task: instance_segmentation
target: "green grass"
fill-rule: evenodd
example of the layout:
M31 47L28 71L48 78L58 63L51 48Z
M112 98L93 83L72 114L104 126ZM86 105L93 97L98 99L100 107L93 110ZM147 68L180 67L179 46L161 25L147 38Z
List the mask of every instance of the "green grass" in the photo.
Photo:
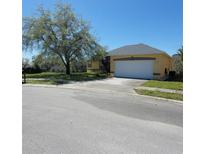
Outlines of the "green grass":
M48 78L62 79L70 79L70 76L67 75L62 73L48 72L44 72L42 73L28 74L26 74L26 77L29 78L47 78L50 79Z
M165 98L169 99L180 100L182 101L183 99L183 95L181 94L175 93L171 93L156 91L147 90L141 89L137 89L135 90L138 94L152 96Z
M162 88L166 89L181 90L183 90L183 82L175 82L163 81L159 81L151 80L146 82L141 86L150 87Z
M42 73L30 74L26 74L26 78L30 80L27 80L27 83L38 84L58 84L69 83L71 81L87 81L103 79L107 77L107 75L106 74L94 73L86 73L88 72L80 73L72 73L71 75L67 75L63 73L48 72L44 72ZM44 79L42 80L33 80L35 79Z

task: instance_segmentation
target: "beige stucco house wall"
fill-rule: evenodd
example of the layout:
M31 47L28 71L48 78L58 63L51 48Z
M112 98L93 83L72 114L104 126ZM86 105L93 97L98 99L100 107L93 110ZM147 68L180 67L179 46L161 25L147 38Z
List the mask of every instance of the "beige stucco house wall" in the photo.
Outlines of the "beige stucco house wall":
M87 62L87 71L90 72L99 72L100 71L100 67L102 64L100 60L90 60L88 61Z

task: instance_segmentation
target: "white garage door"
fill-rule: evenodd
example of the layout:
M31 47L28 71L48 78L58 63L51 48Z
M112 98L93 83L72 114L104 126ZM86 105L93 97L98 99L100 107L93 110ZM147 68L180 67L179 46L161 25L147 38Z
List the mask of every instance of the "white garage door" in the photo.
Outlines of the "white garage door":
M153 77L153 70L154 60L124 60L122 61L115 61L115 73L114 73L116 77L124 77L135 78L152 79Z

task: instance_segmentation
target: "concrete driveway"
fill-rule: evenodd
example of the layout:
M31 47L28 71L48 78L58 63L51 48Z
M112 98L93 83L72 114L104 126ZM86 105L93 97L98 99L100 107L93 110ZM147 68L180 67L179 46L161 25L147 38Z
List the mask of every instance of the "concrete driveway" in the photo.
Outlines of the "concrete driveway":
M99 80L83 82L76 82L69 84L59 85L62 87L82 89L89 89L105 91L117 92L130 93L135 93L134 90L135 87L139 86L148 80L137 79L133 79L119 78L109 78L107 79Z
M104 91L101 89L93 91L84 89L64 88L27 87L23 86L23 154L120 154L118 153L126 154L181 154L183 145L182 143L183 135L183 106L181 104L132 95L129 95L125 93L112 93ZM104 81L92 82L88 84L91 87L97 83L103 87L115 87L107 85L116 85L116 89L116 91L120 84L116 78L112 80L107 80L104 84ZM125 82L128 84L124 87L129 87L131 82ZM114 81L110 83L109 81Z

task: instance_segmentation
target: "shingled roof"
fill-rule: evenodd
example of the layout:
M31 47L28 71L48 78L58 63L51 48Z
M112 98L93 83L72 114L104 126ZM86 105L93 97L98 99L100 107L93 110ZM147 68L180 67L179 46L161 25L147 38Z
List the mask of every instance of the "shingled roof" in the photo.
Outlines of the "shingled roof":
M160 50L149 46L141 43L139 44L133 45L129 45L125 46L112 50L107 54L110 56L125 55L133 55L148 54L165 54L170 57L166 52Z

